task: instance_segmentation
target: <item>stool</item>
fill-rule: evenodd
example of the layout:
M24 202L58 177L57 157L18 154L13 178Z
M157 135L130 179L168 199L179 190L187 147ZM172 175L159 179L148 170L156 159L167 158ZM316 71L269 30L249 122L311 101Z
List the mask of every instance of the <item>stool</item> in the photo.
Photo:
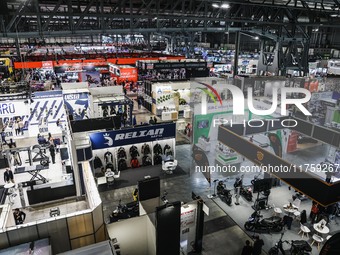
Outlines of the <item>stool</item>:
M302 234L302 238L306 235L308 239L309 237L309 233L311 232L309 228L300 223L300 231L298 232L298 236L301 232Z
M296 211L292 214L294 214L294 219L296 219L300 218L301 214L299 211Z
M321 244L324 240L322 237L316 234L314 234L312 238L313 238L313 240L311 244L312 246L316 241L317 245L319 251L320 249L320 242Z
M281 214L282 212L282 210L280 208L276 207L274 209L274 215Z

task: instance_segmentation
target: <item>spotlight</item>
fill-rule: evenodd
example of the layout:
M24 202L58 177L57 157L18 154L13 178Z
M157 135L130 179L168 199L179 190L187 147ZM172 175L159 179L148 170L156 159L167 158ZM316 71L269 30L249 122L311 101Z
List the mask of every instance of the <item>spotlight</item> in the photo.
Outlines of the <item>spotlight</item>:
M212 7L217 8L221 7L217 4L215 3L214 3L213 2Z
M225 3L226 4L222 4L221 7L223 9L229 9L230 7L230 5Z

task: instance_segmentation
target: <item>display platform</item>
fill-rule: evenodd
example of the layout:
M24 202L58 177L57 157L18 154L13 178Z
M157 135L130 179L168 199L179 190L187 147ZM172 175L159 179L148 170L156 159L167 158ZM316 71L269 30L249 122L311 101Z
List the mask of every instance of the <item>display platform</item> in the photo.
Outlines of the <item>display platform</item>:
M167 174L162 170L162 166L160 165L155 165L157 166L152 166L144 167L129 169L120 172L120 178L115 180L114 184L108 187L107 184L103 184L98 186L98 188L99 192L103 192L109 190L122 188L131 186L135 186L139 180L144 179L145 176L158 176L162 179L166 179L174 177L181 176L187 174L179 165L175 170L174 169L172 174Z

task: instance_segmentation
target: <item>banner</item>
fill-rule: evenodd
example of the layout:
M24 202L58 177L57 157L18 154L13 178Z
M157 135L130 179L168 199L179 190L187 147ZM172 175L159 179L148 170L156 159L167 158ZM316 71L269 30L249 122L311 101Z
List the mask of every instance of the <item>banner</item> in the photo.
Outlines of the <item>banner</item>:
M1 102L0 105L0 118L6 117L10 117L28 115L29 113L29 107L23 102L25 101L15 101L13 102Z
M83 92L81 93L73 93L65 94L63 95L64 101L65 104L69 115L72 115L74 120L80 120L84 119L87 115L88 103L88 94L87 92Z
M205 62L169 62L165 63L153 63L153 69L170 69L187 68L207 68L207 63Z
M89 134L92 145L92 150L99 149L108 148L147 142L175 138L176 134L176 123L168 123L164 124L145 126L137 127L129 129L116 130L112 131Z

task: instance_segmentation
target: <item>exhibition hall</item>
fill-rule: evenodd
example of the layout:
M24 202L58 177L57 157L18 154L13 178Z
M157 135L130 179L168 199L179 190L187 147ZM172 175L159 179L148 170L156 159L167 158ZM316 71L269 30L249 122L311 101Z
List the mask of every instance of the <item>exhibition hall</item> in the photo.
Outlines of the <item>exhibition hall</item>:
M340 90L340 3L334 0L256 1L191 1L75 0L1 0L0 8L0 172L3 176L0 186L0 255L39 254L84 255L94 254L115 255L340 255Z

